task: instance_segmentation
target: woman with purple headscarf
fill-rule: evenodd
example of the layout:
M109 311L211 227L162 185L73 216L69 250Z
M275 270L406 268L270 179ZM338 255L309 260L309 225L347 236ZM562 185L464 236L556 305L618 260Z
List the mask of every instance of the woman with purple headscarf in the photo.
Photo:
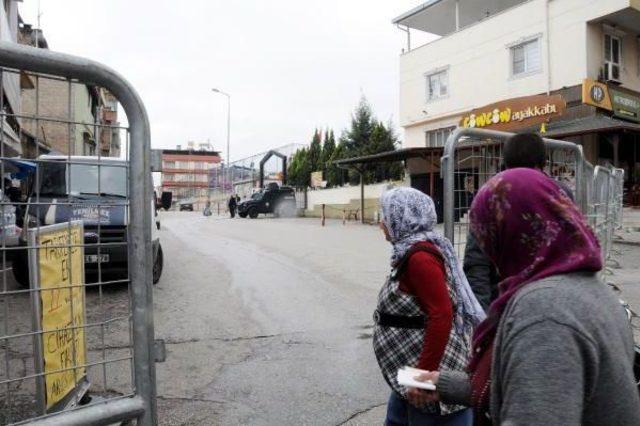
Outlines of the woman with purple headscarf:
M422 376L420 380L431 380L437 383L437 391L432 394L433 400L470 405L475 410L474 420L477 425L503 424L510 425L640 425L640 400L633 375L633 337L622 307L608 287L601 282L598 273L603 267L598 241L577 208L560 188L541 172L530 169L511 169L495 176L478 193L470 210L471 231L500 274L499 297L490 305L487 317L474 332L473 355L467 372L446 371L434 372Z

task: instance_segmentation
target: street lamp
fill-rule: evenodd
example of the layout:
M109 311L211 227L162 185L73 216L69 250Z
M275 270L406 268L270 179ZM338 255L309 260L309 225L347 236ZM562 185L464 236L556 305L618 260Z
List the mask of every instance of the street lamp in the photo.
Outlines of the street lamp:
M227 93L216 88L212 88L212 92L221 94L227 97L227 104L228 108L227 115L227 153L226 151L227 157L227 167L229 167L230 163L230 95Z

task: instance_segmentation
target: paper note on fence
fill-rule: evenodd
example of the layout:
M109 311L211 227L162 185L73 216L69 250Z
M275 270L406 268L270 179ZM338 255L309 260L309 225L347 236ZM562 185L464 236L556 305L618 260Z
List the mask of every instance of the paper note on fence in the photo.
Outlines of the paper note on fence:
M84 330L84 303L83 238L82 224L74 221L70 227L42 227L36 235L36 243L39 247L38 252L38 276L41 300L41 321L43 333L42 339L47 409L59 402L72 391L86 374L86 367L80 367L86 365L86 352Z

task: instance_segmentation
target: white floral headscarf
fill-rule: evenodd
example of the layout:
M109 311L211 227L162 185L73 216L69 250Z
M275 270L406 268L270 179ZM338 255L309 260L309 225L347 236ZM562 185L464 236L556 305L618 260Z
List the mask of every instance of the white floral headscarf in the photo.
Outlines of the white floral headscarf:
M442 235L434 231L437 220L437 216L433 200L425 194L415 189L406 187L398 187L387 191L381 196L382 215L393 245L391 260L392 267L396 266L414 244L424 241L432 242L439 250L444 260L447 280L456 295L458 303L455 304L455 324L458 331L468 332L485 318L485 313L472 291L451 243Z

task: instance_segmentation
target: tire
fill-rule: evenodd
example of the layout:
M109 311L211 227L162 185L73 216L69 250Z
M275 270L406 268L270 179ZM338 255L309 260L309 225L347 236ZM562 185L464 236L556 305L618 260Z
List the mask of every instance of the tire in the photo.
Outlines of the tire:
M248 216L252 219L256 219L258 216L258 212L255 208L251 208L248 212Z
M12 268L14 277L17 282L21 288L30 288L30 278L29 274L28 261L27 250L20 250L15 253L13 257Z
M243 213L239 213L239 217L242 218L246 218L247 216L247 212L241 212Z
M154 285L158 283L161 277L163 268L163 252L161 247L159 244L158 249L156 256L154 260L153 271L153 283Z

